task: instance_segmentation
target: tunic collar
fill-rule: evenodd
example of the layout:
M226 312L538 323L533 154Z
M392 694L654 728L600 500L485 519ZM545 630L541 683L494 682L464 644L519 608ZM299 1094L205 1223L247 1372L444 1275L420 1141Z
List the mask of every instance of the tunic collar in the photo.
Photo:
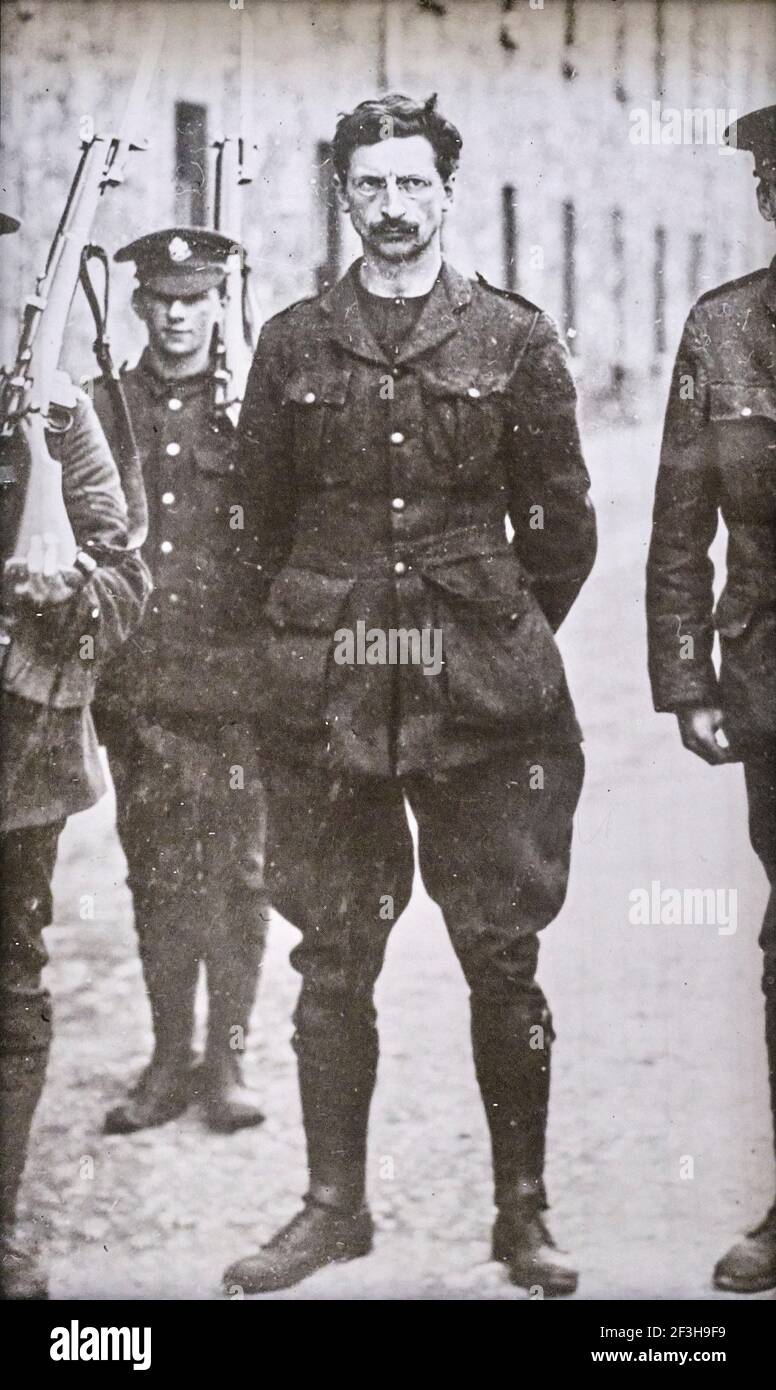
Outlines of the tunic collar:
M208 387L212 380L212 369L181 379L166 379L156 374L151 365L149 351L145 348L136 366L154 398L163 398L176 397L182 400L195 396Z
M466 278L447 262L443 262L441 272L417 321L396 357L389 365L401 365L438 346L458 331L458 316L471 300L471 288ZM364 317L356 288L360 263L358 259L350 268L344 277L320 298L319 304L329 323L331 335L346 351L376 363L388 364L388 359L376 342Z
M771 262L763 288L763 297L766 304L775 315L776 313L776 255Z

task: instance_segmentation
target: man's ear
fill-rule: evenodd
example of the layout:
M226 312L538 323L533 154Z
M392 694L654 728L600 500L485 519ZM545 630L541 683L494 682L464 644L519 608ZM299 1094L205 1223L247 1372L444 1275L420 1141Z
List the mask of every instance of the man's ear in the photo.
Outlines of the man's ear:
M443 186L445 194L445 208L449 208L453 203L455 191L455 173L453 173L444 181Z
M146 321L146 300L141 286L136 286L133 291L131 299L132 308L139 318L144 322Z
M343 184L339 174L334 173L334 183L338 205L343 212L350 212L350 202L346 188Z
M768 222L776 223L776 180L766 180L761 178L758 182L756 193L759 211L763 218Z

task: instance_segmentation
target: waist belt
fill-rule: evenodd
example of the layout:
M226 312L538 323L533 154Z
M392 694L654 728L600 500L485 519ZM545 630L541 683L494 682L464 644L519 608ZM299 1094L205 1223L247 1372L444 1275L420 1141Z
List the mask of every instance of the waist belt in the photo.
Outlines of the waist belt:
M286 562L287 566L302 568L329 575L381 579L383 570L394 574L397 563L405 564L407 573L414 568L426 569L468 558L489 556L510 551L503 521L480 522L423 537L409 538L396 537L389 545L374 546L365 555L337 556L323 550L320 537L309 537L303 533L296 538L293 549Z

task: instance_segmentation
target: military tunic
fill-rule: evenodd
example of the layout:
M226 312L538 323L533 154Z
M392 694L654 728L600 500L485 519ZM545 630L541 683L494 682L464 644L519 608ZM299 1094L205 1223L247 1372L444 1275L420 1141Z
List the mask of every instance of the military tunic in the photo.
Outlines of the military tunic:
M105 790L89 706L98 672L121 647L139 620L150 589L150 576L138 552L126 551L126 507L117 472L100 424L83 392L74 392L63 432L46 434L51 456L61 463L63 493L77 544L101 561L92 576L67 603L19 619L3 664L2 726L3 730L0 787L0 828L4 831L59 822L93 804ZM91 645L81 645L84 637L91 638Z
M327 294L289 309L264 326L248 385L239 428L239 448L266 585L260 695L264 741L273 753L363 775L400 775L469 764L526 740L568 747L581 738L554 635L593 563L595 528L575 419L575 395L564 352L551 321L530 303L468 280L446 264L407 340L389 360L371 334L358 296L358 264ZM334 633L364 629L439 630L443 636L445 663L442 676L425 675L420 665L337 664L333 659ZM515 530L508 543L507 517Z
M719 287L700 298L688 318L677 355L666 415L647 577L650 670L656 709L675 711L688 704L723 705L727 732L741 752L753 741L776 736L776 258L768 268ZM715 610L709 549L721 516L728 530L726 585ZM720 634L722 659L718 677L712 659L715 628Z
M214 427L212 371L179 381L166 381L154 375L145 353L136 367L123 372L122 379L143 465L150 525L144 553L154 575L155 592L137 638L104 675L96 704L100 711L114 704L121 710L156 714L173 727L184 714L214 720L251 712L257 668L250 635L255 624L260 592L259 574L252 559L252 539L245 516L246 484L233 448L233 428L228 419ZM94 389L95 406L110 440L117 446L116 427L107 387L98 381Z

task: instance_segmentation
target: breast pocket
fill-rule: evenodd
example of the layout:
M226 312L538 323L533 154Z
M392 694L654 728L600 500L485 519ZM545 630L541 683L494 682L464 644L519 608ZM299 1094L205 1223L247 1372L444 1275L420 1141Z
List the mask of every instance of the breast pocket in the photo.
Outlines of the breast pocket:
M291 412L293 424L294 457L310 477L322 487L329 487L347 481L351 474L345 430L345 407L350 393L351 369L332 368L325 371L299 370L289 378L284 387L283 405Z
M776 513L776 384L739 382L725 382L710 384L709 416L717 436L718 461L725 489L735 506L762 518Z
M432 462L446 473L451 482L464 486L481 481L492 473L492 461L503 441L505 422L505 396L506 376L502 374L434 372L426 371L421 378L421 387L426 445Z

